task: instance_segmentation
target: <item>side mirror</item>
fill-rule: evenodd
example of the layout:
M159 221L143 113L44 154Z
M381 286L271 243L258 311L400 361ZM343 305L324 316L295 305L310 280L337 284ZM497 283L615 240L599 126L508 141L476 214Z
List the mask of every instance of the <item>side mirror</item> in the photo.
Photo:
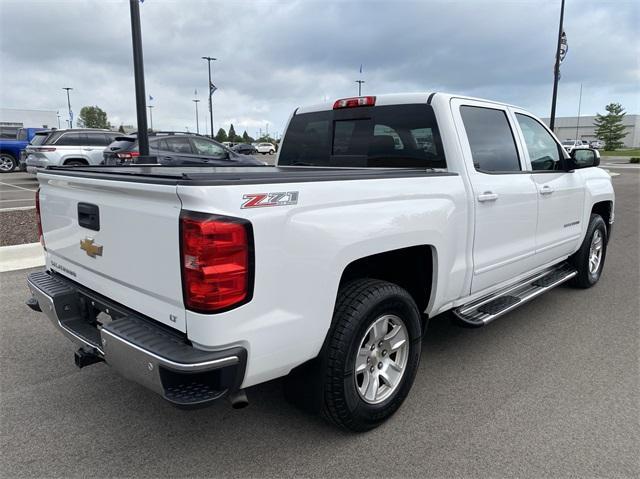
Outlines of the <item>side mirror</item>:
M581 148L574 148L571 152L570 156L572 169L579 169L591 167L595 167L599 166L600 162L600 155L598 151L594 149L588 148L589 149Z

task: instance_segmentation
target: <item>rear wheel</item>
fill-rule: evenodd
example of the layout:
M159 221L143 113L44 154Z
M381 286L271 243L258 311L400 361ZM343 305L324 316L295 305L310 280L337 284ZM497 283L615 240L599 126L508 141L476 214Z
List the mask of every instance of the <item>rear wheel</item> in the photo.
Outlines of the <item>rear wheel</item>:
M580 288L589 288L596 284L600 278L604 265L608 240L606 224L601 216L592 213L586 235L580 248L572 257L571 261L579 273L572 279L572 284Z
M5 153L0 153L0 173L8 173L14 171L17 165L15 158L11 154Z
M322 393L322 412L325 417L341 427L355 431L365 431L376 427L392 415L401 405L412 386L419 362L421 347L421 323L418 308L408 292L394 284L379 280L364 279L351 282L340 291L334 315L334 320L321 357Z

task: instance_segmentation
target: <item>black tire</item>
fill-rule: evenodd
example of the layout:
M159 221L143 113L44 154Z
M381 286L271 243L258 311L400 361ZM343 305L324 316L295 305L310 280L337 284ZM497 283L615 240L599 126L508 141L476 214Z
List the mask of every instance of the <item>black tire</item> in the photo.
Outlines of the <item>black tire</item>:
M579 273L572 279L571 284L576 287L585 289L591 287L597 283L601 276L606 257L608 238L606 223L600 215L596 214L591 214L587 231L580 249L569 259ZM593 237L599 233L602 239L602 253L599 265L595 271L591 272L589 267L590 259L590 253Z
M7 153L0 153L0 161L2 165L0 168L0 173L8 173L12 172L16 169L17 165L17 161L11 154Z
M269 153L271 155L275 154L275 151L274 150L270 150Z
M320 358L320 371L322 386L322 401L321 410L324 417L340 427L357 432L366 431L375 428L395 413L403 402L412 386L419 363L421 350L421 316L414 301L407 291L394 284L374 279L360 279L347 284L339 292L332 324ZM355 364L361 341L373 323L382 316L392 314L402 319L408 334L408 350L404 372L395 388L388 397L378 404L370 404L361 398L356 381Z

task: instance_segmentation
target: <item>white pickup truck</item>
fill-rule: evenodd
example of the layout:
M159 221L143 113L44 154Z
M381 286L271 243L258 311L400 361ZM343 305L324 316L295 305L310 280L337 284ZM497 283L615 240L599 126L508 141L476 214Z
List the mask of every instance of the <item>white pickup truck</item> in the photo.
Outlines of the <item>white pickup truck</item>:
M43 311L77 347L76 364L81 367L101 360L180 407L201 406L227 395L236 407L247 405L244 388L282 376L296 377L328 420L357 432L375 427L397 410L409 392L417 370L427 318L449 311L462 325L481 326L568 280L582 289L594 285L601 276L614 217L614 193L609 175L600 168L597 151L577 148L570 156L546 126L530 113L510 105L441 93L356 97L294 110L275 167L178 167L143 165L116 167L53 167L39 172L38 207L42 243L46 250L46 270L28 275L31 308Z

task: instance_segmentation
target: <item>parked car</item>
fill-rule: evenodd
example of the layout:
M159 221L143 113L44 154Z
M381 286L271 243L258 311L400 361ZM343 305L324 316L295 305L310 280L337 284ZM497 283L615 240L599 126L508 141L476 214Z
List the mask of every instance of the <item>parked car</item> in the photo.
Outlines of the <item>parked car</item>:
M32 139L36 133L43 130L42 128L20 128L17 132L16 139L0 139L0 173L6 173L14 171L19 165L19 161L21 153L26 147Z
M29 148L36 147L43 144L46 140L56 129L49 129L37 131L29 142L27 146L21 151L19 161L19 169L22 171L26 171L26 159L29 154L34 151Z
M589 143L590 148L599 149L603 149L605 146L605 142L601 140L594 140Z
M27 171L34 174L38 168L44 168L48 166L68 166L97 165L101 163L103 150L120 134L109 130L95 129L67 129L63 130L56 130L49 135L40 146L30 146L26 161Z
M254 158L240 154L207 137L192 134L177 132L162 132L150 134L149 147L150 155L156 156L159 164L172 166L189 165L226 166L232 165L239 166L264 166L264 163ZM103 165L113 165L132 164L139 155L137 136L120 136L103 151Z
M579 140L566 140L562 142L562 146L564 147L566 151L570 153L573 149L588 149L589 145L587 141Z
M265 155L267 154L271 154L271 155L275 153L276 149L274 145L270 143L258 143L256 146L258 153L261 153Z
M232 150L236 152L237 153L247 155L253 155L258 153L258 150L253 145L245 143L241 143L232 147Z
M374 428L395 413L409 393L421 360L421 347L428 319L449 310L463 325L480 327L565 282L588 289L601 278L614 219L614 192L609 174L600 168L596 150L575 148L569 155L542 121L518 107L456 95L429 92L339 99L334 104L296 108L289 122L275 168L126 167L68 168L53 167L39 172L38 215L47 268L29 275L30 307L45 312L55 327L76 345L75 363L80 367L101 361L180 407L200 407L227 396L236 408L248 404L244 388L287 375L292 399L298 384L308 402L333 423L358 432ZM565 320L547 310L545 320ZM434 139L428 149L418 137ZM486 364L484 374L501 374ZM180 137L189 145L198 138ZM555 298L572 293L564 288Z

